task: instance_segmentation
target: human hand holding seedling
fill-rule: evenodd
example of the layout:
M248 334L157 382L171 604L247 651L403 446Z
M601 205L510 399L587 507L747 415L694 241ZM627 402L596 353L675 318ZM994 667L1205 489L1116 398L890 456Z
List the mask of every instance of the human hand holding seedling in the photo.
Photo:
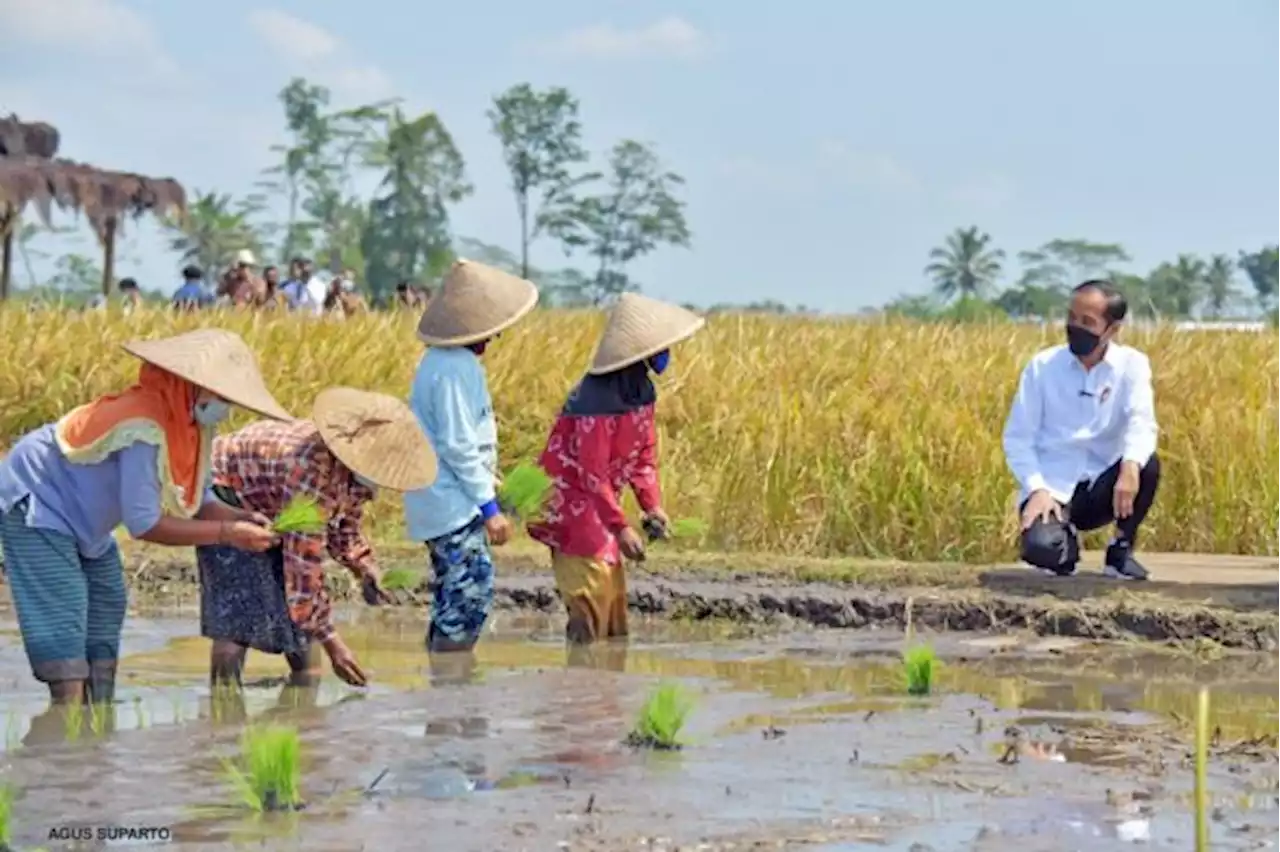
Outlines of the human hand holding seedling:
M645 560L645 544L635 530L628 526L617 532L617 539L620 551L629 560L638 562Z

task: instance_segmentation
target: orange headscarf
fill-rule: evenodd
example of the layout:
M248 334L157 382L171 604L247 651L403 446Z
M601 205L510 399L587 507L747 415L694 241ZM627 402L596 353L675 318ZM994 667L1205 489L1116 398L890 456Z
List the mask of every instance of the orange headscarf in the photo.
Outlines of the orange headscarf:
M200 389L190 382L149 363L143 363L137 384L121 393L106 395L70 411L56 426L57 441L66 458L74 463L91 464L100 462L111 454L139 441L153 444L160 449L159 469L163 508L184 517L191 517L202 505L203 485L210 463L212 430L202 428L195 422L193 410Z

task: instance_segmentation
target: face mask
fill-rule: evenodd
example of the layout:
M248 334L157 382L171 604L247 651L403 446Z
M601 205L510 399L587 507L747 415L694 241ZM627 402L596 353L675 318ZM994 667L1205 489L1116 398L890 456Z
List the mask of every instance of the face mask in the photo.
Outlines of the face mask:
M194 409L194 417L197 423L206 426L213 426L223 421L229 417L231 409L230 404L222 400L207 400L196 405Z
M1101 335L1079 325L1067 324L1066 331L1068 345L1071 352L1078 357L1084 357L1094 352L1101 343Z
M670 354L669 350L664 350L651 357L647 362L650 368L655 375L660 375L668 368L670 361Z

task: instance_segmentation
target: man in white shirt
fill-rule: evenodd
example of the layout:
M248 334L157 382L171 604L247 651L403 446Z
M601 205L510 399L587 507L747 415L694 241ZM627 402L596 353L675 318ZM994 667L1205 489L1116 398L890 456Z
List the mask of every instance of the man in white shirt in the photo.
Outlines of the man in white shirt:
M1077 530L1093 530L1114 522L1117 530L1106 551L1104 574L1121 579L1145 580L1148 573L1133 556L1136 533L1153 502L1160 476L1150 361L1145 354L1113 341L1128 311L1125 297L1109 282L1092 279L1073 289L1066 329L1068 343L1040 351L1024 369L1003 434L1005 457L1021 488L1021 558L1032 566L1064 576L1074 573L1080 554Z

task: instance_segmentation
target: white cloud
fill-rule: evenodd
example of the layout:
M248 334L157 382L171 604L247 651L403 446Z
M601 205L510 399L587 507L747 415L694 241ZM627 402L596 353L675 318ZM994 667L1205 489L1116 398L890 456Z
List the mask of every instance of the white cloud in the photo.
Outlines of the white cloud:
M339 39L322 27L275 9L256 9L249 12L248 21L253 32L276 52L296 62L312 62L328 58L336 53L340 45Z
M990 174L963 183L951 189L947 194L948 199L952 204L986 212L990 212L1003 208L1013 201L1016 195L1016 188L1009 178L1000 174Z
M819 168L824 174L844 182L898 192L916 192L920 187L920 181L910 169L892 156L879 152L857 149L840 139L826 138L819 141L817 155Z
M161 75L172 85L179 75L180 67L163 49L150 22L136 11L114 0L0 0L0 45L65 52L91 58L141 57L138 67L145 71Z
M572 30L557 37L542 42L539 46L544 53L573 58L631 58L645 56L667 56L685 59L697 58L705 53L708 47L708 38L696 26L681 17L669 16L646 26L632 29L622 29L610 24L592 25Z
M353 100L372 100L388 96L393 88L391 78L377 65L345 61L349 49L342 39L319 25L276 9L261 8L250 11L248 18L249 27L277 56L308 77L331 88L342 98Z

